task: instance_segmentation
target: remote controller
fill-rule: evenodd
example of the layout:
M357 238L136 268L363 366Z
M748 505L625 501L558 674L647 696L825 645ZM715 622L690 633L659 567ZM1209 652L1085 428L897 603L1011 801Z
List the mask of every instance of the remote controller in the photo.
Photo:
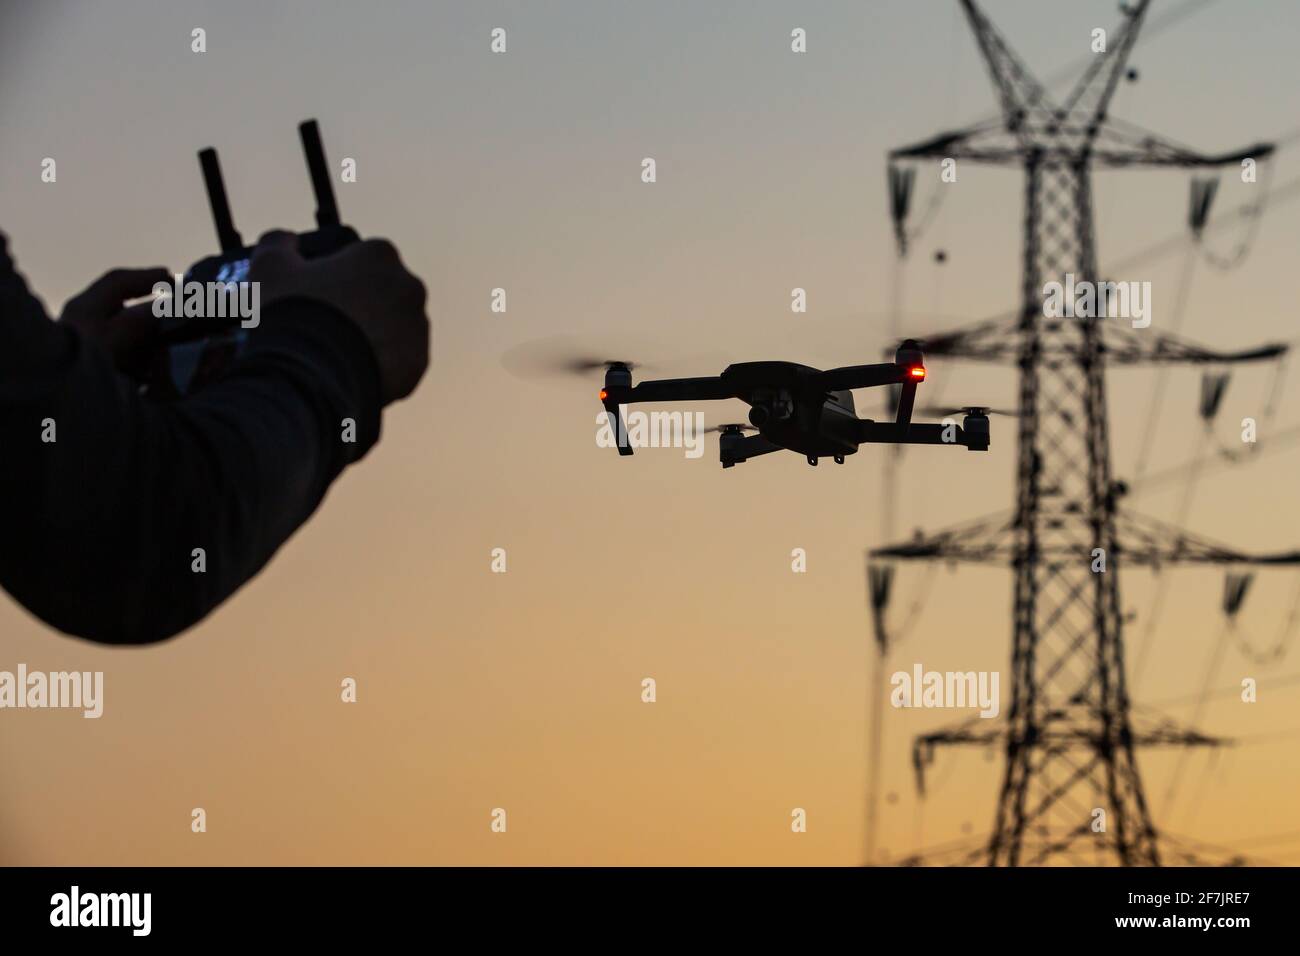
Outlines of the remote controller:
M186 316L176 314L161 317L157 347L146 390L150 397L167 400L190 394L221 377L246 346L253 329L243 327L240 316ZM245 245L234 225L216 151L206 147L198 155L221 252L198 261L185 273L183 282L216 283L234 290L236 284L247 281L253 248ZM306 120L298 126L316 203L316 230L298 234L298 249L303 258L318 258L360 240L354 229L341 223L316 120ZM174 301L173 314L182 311Z

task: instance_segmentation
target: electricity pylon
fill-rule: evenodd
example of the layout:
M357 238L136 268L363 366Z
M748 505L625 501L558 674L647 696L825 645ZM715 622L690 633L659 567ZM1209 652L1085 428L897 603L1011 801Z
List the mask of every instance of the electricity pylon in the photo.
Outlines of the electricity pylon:
M872 551L875 560L925 559L1005 562L1014 572L1011 704L1000 721L976 720L917 741L918 769L938 743L1003 744L1006 769L987 852L989 865L1097 864L1159 865L1158 841L1135 758L1136 746L1216 744L1213 738L1164 723L1140 726L1131 713L1125 678L1119 583L1120 568L1185 561L1294 563L1298 554L1256 558L1119 510L1124 486L1112 476L1104 372L1108 363L1234 362L1278 357L1286 346L1271 346L1240 353L1215 353L1151 328L1137 329L1103 318L1046 318L1044 284L1098 282L1091 181L1093 167L1161 166L1212 167L1262 160L1273 150L1267 143L1217 157L1199 153L1114 119L1107 112L1150 2L1122 6L1124 20L1065 98L1058 102L1036 81L973 0L960 0L996 89L1001 118L893 151L891 163L928 159L1024 167L1022 306L1018 316L924 339L927 354L991 361L1013 360L1019 372L1017 494L1012 513Z

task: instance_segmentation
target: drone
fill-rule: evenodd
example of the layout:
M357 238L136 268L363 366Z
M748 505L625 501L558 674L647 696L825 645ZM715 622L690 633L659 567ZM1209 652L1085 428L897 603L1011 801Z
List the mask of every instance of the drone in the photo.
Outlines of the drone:
M730 364L719 376L652 380L632 384L632 362L605 361L605 380L599 396L617 440L619 455L634 454L621 408L634 403L738 399L749 405L749 424L720 425L720 462L725 469L756 457L785 449L805 456L809 465L816 466L821 457L830 457L839 465L866 443L947 445L986 452L991 442L987 407L965 406L963 423L912 423L917 386L927 377L920 343L909 339L900 344L893 362L821 370L797 363L770 361ZM857 417L851 389L899 385L895 421L876 421Z

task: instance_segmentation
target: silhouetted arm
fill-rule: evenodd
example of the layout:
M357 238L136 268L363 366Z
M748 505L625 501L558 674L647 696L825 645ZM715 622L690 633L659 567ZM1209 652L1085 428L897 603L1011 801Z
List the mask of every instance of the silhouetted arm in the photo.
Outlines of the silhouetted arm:
M61 631L105 643L145 643L165 639L193 625L260 570L285 540L314 512L332 481L379 438L381 404L378 366L364 335L351 321L329 307L306 300L284 301L264 309L248 350L227 378L180 402L156 403L143 399L97 343L48 318L13 268L0 236L0 584L35 615ZM343 442L344 418L356 421L356 443ZM202 549L207 570L195 572L196 549Z

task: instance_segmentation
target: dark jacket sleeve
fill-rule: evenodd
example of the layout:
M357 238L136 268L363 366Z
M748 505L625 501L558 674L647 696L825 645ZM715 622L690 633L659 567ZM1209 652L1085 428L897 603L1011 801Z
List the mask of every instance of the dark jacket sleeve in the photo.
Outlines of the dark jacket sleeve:
M365 337L351 321L322 303L293 299L264 309L248 349L228 376L190 397L171 403L149 402L114 368L107 352L69 327L50 321L15 270L0 235L0 584L37 617L68 634L106 643L150 643L175 635L199 621L259 571L288 537L314 512L334 478L368 451L380 434L381 402L378 367ZM345 419L354 421L355 440L349 442Z

